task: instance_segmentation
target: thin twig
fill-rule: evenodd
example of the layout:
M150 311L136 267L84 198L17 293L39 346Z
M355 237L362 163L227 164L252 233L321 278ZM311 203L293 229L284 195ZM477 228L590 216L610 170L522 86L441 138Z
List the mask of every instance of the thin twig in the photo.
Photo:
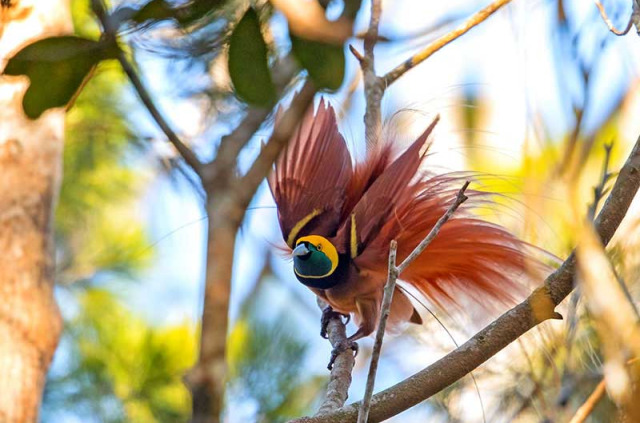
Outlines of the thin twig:
M605 394L606 390L605 380L603 379L597 386L585 402L585 403L580 406L574 415L568 423L583 423L588 417Z
M188 165L200 176L202 164L198 159L193 151L183 143L164 118L158 108L157 108L144 84L131 63L127 59L123 51L118 47L116 42L117 34L117 28L114 28L102 0L92 0L92 5L94 12L102 24L106 37L112 39L116 48L116 58L131 82L141 100L155 121Z
M462 188L458 192L454 202L440 219L436 223L427 236L411 253L398 267L398 273L401 274L427 247L438 234L443 225L447 222L460 205L469 198L464 194L470 183L470 181L466 181Z
M191 149L182 142L164 118L150 96L142 81L131 64L125 57L123 52L119 50L117 58L126 74L129 78L137 93L143 103L155 121L188 165L193 169L196 174L200 175L202 164Z
M446 45L463 35L471 29L485 20L503 6L512 0L497 0L492 3L469 18L466 22L456 29L437 39L420 52L409 58L382 77L385 87L389 86L405 73L426 59Z
M390 311L391 303L398 275L398 269L396 266L397 242L393 239L390 244L390 248L388 262L388 278L385 286L379 321L368 374L364 396L359 410L357 423L367 423L375 381L386 324Z
M632 20L633 15L631 16L625 29L621 31L616 28L609 18L604 7L599 0L594 0L595 4L597 7L603 20L607 26L610 31L614 34L618 36L623 36L627 34L630 30L633 25L633 18Z
M428 367L407 379L372 397L369 423L381 422L421 402L455 382L479 366L532 328L547 320L562 317L553 310L573 289L577 263L573 252L558 269L554 272L524 301L501 316L475 335L470 340ZM640 137L622 168L609 196L595 222L595 226L603 244L608 244L625 215L640 186ZM293 420L291 423L347 423L356 421L360 404L356 403L344 407L332 413L317 417L306 417Z
M589 207L588 212L588 216L590 220L593 220L599 203L604 196L606 192L606 185L612 175L609 172L609 167L611 152L614 143L610 143L604 145L605 156L603 162L603 166L600 180L597 186L593 188L594 196L594 200L593 204Z
M397 242L393 239L390 245L388 269L388 278L384 290L383 298L375 340L370 365L364 396L359 409L358 419L358 423L367 423L375 381L382 345L386 324L390 311L393 294L395 290L397 278L427 247L439 233L443 225L450 219L453 214L462 203L468 199L464 193L469 185L468 180L459 191L454 201L444 214L436 223L424 239L399 266L396 266Z

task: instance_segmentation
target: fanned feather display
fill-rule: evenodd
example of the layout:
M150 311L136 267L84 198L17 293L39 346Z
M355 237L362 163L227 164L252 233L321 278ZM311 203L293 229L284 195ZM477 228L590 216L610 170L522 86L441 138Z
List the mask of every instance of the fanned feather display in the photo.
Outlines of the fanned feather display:
M354 163L343 138L339 133L333 108L321 101L316 115L311 109L277 162L269 183L278 208L278 216L284 239L302 265L304 260L332 259L326 248L335 247L338 259L329 273L322 271L317 275L301 274L296 267L296 276L335 310L345 314L354 313L360 329L350 339L357 339L372 332L375 328L387 273L387 259L390 241L394 239L398 242L398 261L403 260L420 242L452 203L465 178L457 174L434 175L424 171L422 167L428 148L427 141L437 123L437 117L416 141L394 159L394 144L387 142L372 150L362 162ZM507 302L523 291L522 276L530 266L543 268L528 252L527 245L499 226L473 217L473 207L487 202L487 194L476 191L466 191L470 198L444 226L437 237L400 277L432 302L444 307L471 299L488 308L499 302ZM409 299L399 290L395 291L391 312L391 325L407 321L421 323ZM303 269L310 269L308 261Z

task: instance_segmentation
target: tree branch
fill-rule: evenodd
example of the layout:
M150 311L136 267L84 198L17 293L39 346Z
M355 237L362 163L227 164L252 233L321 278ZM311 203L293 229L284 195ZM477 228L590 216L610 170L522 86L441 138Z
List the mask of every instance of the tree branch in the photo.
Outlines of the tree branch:
M424 239L398 267L398 274L400 274L422 253L438 234L443 226L451 217L460 205L469 198L464 194L470 183L470 181L466 181L457 194L455 200L440 219L436 223L429 233Z
M503 6L512 0L497 0L492 3L472 16L458 28L437 39L420 52L409 58L386 74L382 79L385 87L389 86L405 73L410 70L446 45L463 35L471 29L485 20Z
M346 349L336 357L330 372L330 380L327 387L327 392L325 398L320 406L316 416L327 414L338 409L344 405L348 397L348 391L352 381L352 371L355 364L355 357L353 353L350 349ZM346 326L342 321L339 314L335 313L329 319L327 327L327 332L328 338L333 348L346 341L347 337L346 332ZM318 298L318 304L322 310L328 306L324 301Z
M583 423L589 416L595 407L603 397L606 391L605 379L600 381L600 382L585 402L585 403L581 405L569 422L570 423Z
M479 366L529 330L544 321L562 317L553 310L573 289L576 266L575 255L573 252L558 269L548 276L543 285L539 287L524 301L501 316L460 347L418 373L373 397L369 421L373 423L385 420L421 402L455 382ZM615 184L595 223L596 230L604 245L608 244L624 217L640 185L640 137L620 172ZM344 423L356 421L359 403L355 403L344 407L330 414L319 417L307 417L294 420L290 423Z
M188 165L200 176L202 164L192 150L183 143L164 118L159 110L156 106L139 76L131 63L126 58L123 51L119 48L115 42L117 35L117 29L113 26L110 18L106 11L105 7L101 0L92 0L92 5L94 12L102 24L106 36L114 40L117 50L117 59L134 87L140 99L158 125Z
M300 92L294 96L293 101L276 126L272 135L269 140L263 148L258 157L244 176L240 178L232 189L238 205L246 208L259 185L270 172L275 161L288 142L307 109L311 106L315 93L318 91L312 81L308 80L303 86Z
M198 363L193 367L184 379L192 393L193 403L193 423L219 423L225 389L227 368L226 355L229 301L230 297L234 249L237 231L242 222L247 207L259 185L271 169L273 163L290 138L312 101L316 90L312 83L307 82L299 93L294 98L288 110L275 126L274 131L268 142L245 176L237 179L232 173L227 173L227 183L221 187L205 185L207 196L207 214L209 222L206 263L205 288L200 347Z
M464 193L470 183L468 180L459 191L454 201L444 214L436 223L424 239L399 266L396 267L396 262L397 244L395 240L391 242L390 247L388 269L388 278L385 286L379 321L376 334L364 396L360 408L358 416L358 423L367 423L371 402L371 397L373 392L380 354L387 321L389 315L393 295L398 277L427 247L439 233L442 227L450 218L460 205L469 198Z
M618 36L623 36L627 34L630 30L633 25L633 12L626 27L624 30L618 30L609 18L604 7L599 0L594 0L595 4L597 7L603 20L609 29L612 33Z
M217 179L221 178L224 179L223 183L228 183L229 175L234 175L237 158L240 152L246 145L267 118L271 112L271 108L250 107L240 124L230 133L222 137L220 144L215 157L212 161L203 165L202 177L206 185L215 184ZM295 75L298 70L291 56L287 56L278 61L274 66L272 72L273 80L278 92L282 93Z
M384 288L383 298L377 330L366 384L364 396L359 409L357 423L367 423L371 404L371 400L375 383L375 378L378 366L386 324L390 311L391 303L398 275L398 269L396 266L397 242L393 239L390 244L390 248L388 262L388 278Z

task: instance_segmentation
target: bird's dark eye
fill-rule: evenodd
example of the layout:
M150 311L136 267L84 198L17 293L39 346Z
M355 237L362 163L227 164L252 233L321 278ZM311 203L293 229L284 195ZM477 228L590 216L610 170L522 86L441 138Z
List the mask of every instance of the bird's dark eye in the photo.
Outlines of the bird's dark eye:
M316 247L318 251L322 251L322 244L318 244Z

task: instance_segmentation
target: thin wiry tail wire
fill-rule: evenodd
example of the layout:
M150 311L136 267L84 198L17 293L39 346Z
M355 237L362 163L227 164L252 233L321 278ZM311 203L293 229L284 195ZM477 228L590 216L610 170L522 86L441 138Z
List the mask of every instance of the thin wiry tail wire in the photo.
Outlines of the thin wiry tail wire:
M459 348L459 345L452 334L444 324L431 309L424 304L419 298L409 291L403 287L399 285L396 286L404 293L412 298L426 310L436 321L444 330L457 348ZM479 401L481 408L483 420L483 423L487 423L485 409L483 401L479 387L476 379L472 370L470 373Z

